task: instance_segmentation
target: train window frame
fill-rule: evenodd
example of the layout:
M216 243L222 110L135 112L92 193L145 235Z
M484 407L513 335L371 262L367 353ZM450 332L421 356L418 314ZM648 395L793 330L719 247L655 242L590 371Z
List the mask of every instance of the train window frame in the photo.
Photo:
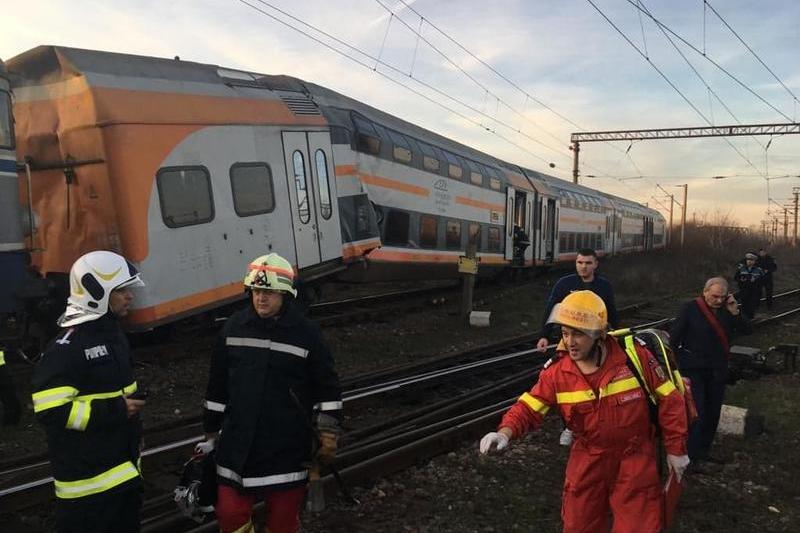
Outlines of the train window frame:
M163 167L158 170L156 174L156 182L158 191L160 208L163 222L168 227L173 229L203 224L212 221L215 217L215 206L210 173L207 167L200 165L190 165L186 166L175 166ZM174 222L174 217L166 212L165 205L166 196L164 190L165 186L164 177L167 173L183 172L196 171L201 172L205 179L209 210L208 216L204 218L198 218L182 223L178 223ZM200 190L200 187L189 187L188 189L195 191Z
M300 223L304 225L308 224L311 220L311 200L309 197L310 192L308 186L308 177L305 165L305 159L303 151L299 150L294 150L292 153L293 175L293 181L295 185L295 189L297 205L297 216ZM300 183L298 179L296 155L299 155L301 159L301 164L303 173L302 175L304 188L299 187ZM301 189L304 192L306 204L306 215L304 219L303 215L303 211L301 207L300 193Z
M396 246L408 247L410 231L410 215L408 212L395 209L389 209L385 216L385 220L383 230L383 243L387 245ZM402 226L405 230L398 230ZM388 229L391 228L391 235ZM404 221L404 225L399 223Z
M323 149L317 148L314 156L317 179L320 213L321 217L325 220L330 220L333 214L332 197L330 187L330 178L327 165L327 155ZM319 157L322 156L322 169L324 172L324 183L323 183ZM326 214L326 206L327 208L327 217Z
M490 177L490 188L494 190L501 190L502 186L502 184L501 180L495 177Z
M462 225L460 220L447 219L445 222L445 247L448 249L462 249ZM450 228L457 228L457 232L451 232ZM457 236L457 240L451 239L451 235Z
M0 122L0 134L5 130L5 133L8 137L8 144L2 144L2 136L0 136L0 148L10 150L14 150L16 145L15 140L15 127L13 115L13 104L11 95L8 91L0 90L0 104L5 103L6 109L4 110L0 106L0 121L8 121L6 122Z
M470 172L470 181L472 184L482 186L484 181L484 176L480 168L480 164L474 161L467 159L465 159L468 168Z
M276 206L274 190L273 176L269 165L265 162L238 162L230 166L229 175L234 210L239 217L247 217L270 213L274 211ZM237 184L237 180L234 174L238 169L245 168L262 168L266 169L267 187L270 201L262 208L255 210L243 210L239 200L243 195L253 194L250 191L238 193L241 189Z
M481 249L481 240L482 230L481 232L482 225L477 222L470 222L468 226L467 243L470 244L475 244L477 249Z
M458 157L454 154L446 150L442 150L443 153L448 163L448 176L454 179L461 180L463 176L463 169L460 161Z
M365 153L373 155L379 155L382 143L379 134L375 129L374 124L363 118L354 115L352 118L356 132L356 150Z
M398 132L388 129L386 130L392 143L392 155L394 160L407 164L412 163L412 150L406 138Z
M438 173L441 169L441 162L433 146L430 145L421 141L417 141L418 146L419 146L422 156L423 169Z
M419 218L419 244L420 248L436 248L438 244L438 216L426 214L421 214ZM433 226L432 232L426 227L426 222L432 222Z
M503 233L499 226L490 225L488 228L487 237L487 247L489 252L495 252L497 253L502 252L502 237Z

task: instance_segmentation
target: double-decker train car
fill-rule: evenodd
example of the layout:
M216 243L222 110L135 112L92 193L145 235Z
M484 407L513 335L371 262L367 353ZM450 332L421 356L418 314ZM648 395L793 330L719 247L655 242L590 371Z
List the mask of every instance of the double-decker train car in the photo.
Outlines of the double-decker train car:
M663 237L663 217L638 204L576 185L497 159L325 88L286 76L272 76L177 60L42 45L8 61L7 68L15 77L16 156L26 164L14 186L20 189L13 204L17 213L28 212L28 247L37 271L64 286L71 263L84 252L100 248L118 251L136 263L147 279L129 319L133 328L147 328L220 306L242 297L241 277L246 261L270 250L289 258L306 281L325 280L333 277L364 280L456 276L458 258L470 242L475 242L482 274L509 268L528 268L570 260L580 247L590 246L609 254L664 246L654 232L659 227ZM3 197L15 196L17 191L3 189Z

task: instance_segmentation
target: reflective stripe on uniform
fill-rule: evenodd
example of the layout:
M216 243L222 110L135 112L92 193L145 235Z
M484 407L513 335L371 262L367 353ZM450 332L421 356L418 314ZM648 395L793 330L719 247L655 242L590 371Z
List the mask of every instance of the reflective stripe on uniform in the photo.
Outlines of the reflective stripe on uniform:
M640 388L638 380L634 377L631 377L617 381L610 382L600 390L600 397L602 398Z
M100 493L108 490L139 476L139 472L131 461L127 461L119 465L91 478L81 480L69 481L54 480L56 497L64 499L71 499L78 498Z
M531 409L536 412L541 414L542 416L546 415L549 410L549 406L545 404L535 397L526 392L517 400L525 404Z
M204 408L210 411L221 412L225 412L226 404L221 403L208 400L204 400Z
M247 523L230 533L255 533L255 529L253 524L252 521L248 521Z
M260 477L249 477L243 478L238 474L232 470L217 464L216 471L219 476L235 481L244 487L255 487L273 485L293 482L307 479L308 475L307 470L282 474L278 474Z
M87 427L91 414L91 401L79 401L77 400L72 402L72 407L69 414L65 428L81 431L85 431Z
M78 389L68 386L63 386L32 393L32 400L35 413L70 403L78 394Z
M341 410L343 407L343 401L328 401L326 402L322 402L318 403L313 406L314 409L322 411L326 411Z
M114 398L133 393L137 390L137 384L135 381L121 390L111 392L80 395L78 389L70 386L57 387L36 392L32 394L33 405L35 413L68 404L73 401L82 401L89 402L95 400Z
M665 397L677 389L671 381L667 380L661 385L656 389L656 394L660 397Z
M308 350L294 345L284 343L274 342L269 339L250 338L238 337L226 337L226 346L249 347L267 349L288 353L305 359L308 355Z
M596 394L590 389L582 390L570 392L558 392L556 395L556 401L560 404L565 404L578 403L596 399Z
M0 366L4 365L5 363L5 358L4 351L0 350Z

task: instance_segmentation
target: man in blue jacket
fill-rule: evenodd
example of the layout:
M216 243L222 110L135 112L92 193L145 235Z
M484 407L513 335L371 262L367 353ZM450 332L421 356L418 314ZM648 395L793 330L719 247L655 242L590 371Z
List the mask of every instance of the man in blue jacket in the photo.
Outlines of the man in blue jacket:
M608 315L608 323L612 329L616 329L619 325L618 313L616 308L613 287L607 279L597 274L596 270L599 264L595 249L585 248L579 251L575 261L576 273L564 276L557 281L551 292L543 314L542 329L543 334L537 344L537 349L544 351L551 342L551 338L556 339L561 334L546 322L554 306L559 303L572 292L582 290L590 290L599 296L605 303Z

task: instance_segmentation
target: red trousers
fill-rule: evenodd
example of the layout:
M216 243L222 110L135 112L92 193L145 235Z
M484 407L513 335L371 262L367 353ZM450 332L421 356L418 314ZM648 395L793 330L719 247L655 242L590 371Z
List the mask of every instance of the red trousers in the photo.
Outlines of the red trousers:
M305 494L305 485L281 491L265 492L264 497L266 516L266 530L270 533L295 533L299 530L300 522L299 517L301 505ZM252 509L256 499L253 495L241 492L231 487L220 484L218 488L218 496L215 509L221 533L251 533L255 531L251 521Z
M567 467L562 506L562 519L564 523L564 533L597 533L610 531L609 517L613 514L613 533L656 533L661 530L662 516L662 494L656 459L655 443L651 438L641 442L631 443L622 449L590 450L578 439L573 446Z

